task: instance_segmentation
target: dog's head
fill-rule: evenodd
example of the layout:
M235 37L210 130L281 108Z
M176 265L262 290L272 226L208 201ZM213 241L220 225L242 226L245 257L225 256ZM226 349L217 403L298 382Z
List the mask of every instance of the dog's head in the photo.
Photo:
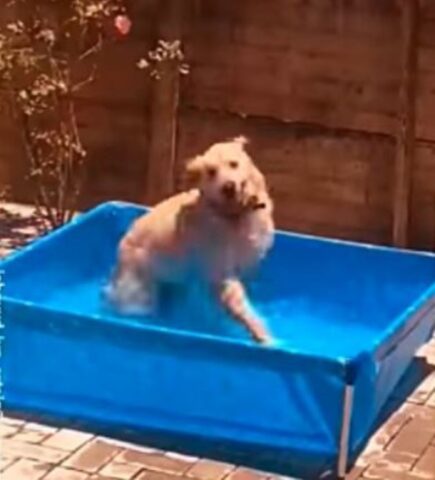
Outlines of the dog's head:
M255 165L245 149L247 141L244 137L238 137L228 141L215 144L208 149L205 153L194 158L186 165L186 180L190 187L198 188L206 200L223 214L236 215L248 210L253 210L265 207L269 199L265 180L262 174Z

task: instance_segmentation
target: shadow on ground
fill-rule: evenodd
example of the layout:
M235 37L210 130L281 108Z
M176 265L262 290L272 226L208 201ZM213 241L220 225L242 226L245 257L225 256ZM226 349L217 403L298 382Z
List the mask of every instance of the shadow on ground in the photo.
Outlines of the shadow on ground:
M24 246L44 231L44 221L31 212L22 213L9 210L9 209L0 207L0 251L9 251Z
M420 404L424 403L425 398L420 398L423 394L416 391L418 386L430 375L435 371L435 366L428 363L424 357L415 357L414 359L386 404L379 417L375 427L377 429L398 409L408 400L411 403Z

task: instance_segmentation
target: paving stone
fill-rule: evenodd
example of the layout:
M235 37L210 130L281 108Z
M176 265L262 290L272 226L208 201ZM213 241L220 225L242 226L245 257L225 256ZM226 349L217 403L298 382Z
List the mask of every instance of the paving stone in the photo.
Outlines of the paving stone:
M11 417L7 416L3 416L0 423L1 425L5 425L14 427L18 428L24 426L26 421L25 420L25 419Z
M116 438L104 437L98 437L108 444L113 445L121 450L134 450L139 452L152 453L158 452L165 453L163 450L159 450L155 448L143 446L144 445L138 445L135 443L125 442L121 440L117 440Z
M188 463L193 464L197 462L198 462L199 458L195 456L183 454L176 452L172 452L166 451L168 452L164 452L166 456L173 459L182 461Z
M163 472L151 471L144 471L134 478L134 480L180 480L180 476Z
M161 450L154 448L136 444L118 440L116 439L105 437L98 437L107 443L113 445L117 447L121 450L131 450L146 453L159 453L164 454L165 452Z
M385 472L409 472L419 457L408 453L396 452L385 452L385 454L366 469L364 473L364 477L375 479L382 478Z
M194 465L187 473L188 476L200 480L220 480L227 476L231 471L235 469L235 466L229 464L203 459L194 464Z
M374 434L371 438L364 450L360 455L356 462L356 466L363 468L373 463L383 455L386 447L413 418L411 410L407 407L403 407L389 418Z
M430 443L432 438L435 434L435 424L431 425L431 423L421 418L414 418L401 430L397 436L388 447L388 450L394 452L403 452L412 455L416 457L420 456Z
M0 458L0 472L4 471L7 468L13 463L18 459L15 457L7 456L3 454L3 452L2 451ZM1 475L0 477L1 479Z
M88 480L120 480L113 477L108 477L97 474L94 474L88 477L87 476ZM176 479L179 480L179 478Z
M57 467L50 471L47 476L42 479L45 480L88 480L90 476L86 473L68 469L60 467Z
M112 477L108 477L97 474L94 474L87 478L90 480L119 480L119 479ZM179 478L176 479L179 480ZM136 480L135 478L134 480Z
M232 471L228 477L229 480L263 480L267 479L268 475L263 472L261 472L241 467L237 467L233 472Z
M20 431L13 436L14 440L24 442L38 444L44 441L49 435L48 433L45 433L41 431L32 430L27 428Z
M390 443L392 439L396 437L399 433L412 419L412 412L408 408L404 408L391 415L391 416L378 431L380 433L375 435L374 440L380 445L384 447Z
M55 427L35 422L29 422L24 425L24 430L26 430L40 432L47 435L55 433L58 429L59 428Z
M426 358L425 359L429 366L430 365L435 366L435 340L432 340L432 341L426 344L421 348L417 354L418 356Z
M355 465L356 466L361 468L365 468L372 464L379 459L382 458L383 452L382 448L373 447L370 443L366 447L364 451L360 454L356 460Z
M105 465L112 460L113 457L119 452L119 448L113 445L111 445L101 440L94 440L84 445L63 463L63 466L82 471L92 473L96 473Z
M123 463L115 461L110 461L100 472L100 474L107 477L114 477L121 480L130 480L142 470L144 466L133 463Z
M68 452L64 452L59 450L48 447L12 440L14 439L3 442L2 449L2 453L7 456L19 458L26 458L40 461L44 463L51 463L55 464L60 462L68 456Z
M358 466L354 466L347 474L346 476L346 480L359 480L362 476L365 470L366 470L365 467Z
M268 480L301 480L294 477L285 476L281 475L272 475L268 477ZM352 480L354 480L353 478Z
M418 418L426 422L428 428L433 427L435 430L435 410L426 405L417 406L409 404L407 406L408 411L413 418Z
M15 426L0 423L0 438L7 438L12 436L18 432L19 428Z
M124 463L130 463L137 464L149 470L159 471L171 474L180 475L185 473L191 468L192 464L191 462L187 462L183 459L177 458L172 458L166 455L162 452L154 452L148 453L136 450L125 450L115 460Z
M427 406L435 409L435 391L429 398L426 403L426 407Z
M52 469L52 465L40 462L41 461L32 460L24 458L21 458L14 463L2 473L1 480L39 480L43 478L50 469Z
M43 445L52 447L71 452L76 450L91 440L94 436L91 434L73 430L67 429L61 429L46 439L43 443Z
M430 446L419 459L412 470L412 473L417 475L428 480L435 480L435 446Z
M376 476L369 477L365 472L362 478L368 480L425 480L420 477L409 472L401 472L386 470L379 470Z

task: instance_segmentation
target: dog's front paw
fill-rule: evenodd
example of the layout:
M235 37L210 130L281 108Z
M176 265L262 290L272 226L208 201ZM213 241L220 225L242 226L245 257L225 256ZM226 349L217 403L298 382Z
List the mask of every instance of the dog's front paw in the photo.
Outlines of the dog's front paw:
M252 337L256 342L266 346L270 346L274 343L274 339L260 320L256 320L255 322L251 322L250 326L251 328L251 333Z
M259 339L259 343L266 346L272 346L275 342L274 343L274 339L272 336L268 335L269 336L261 337L263 338Z
M107 304L118 313L122 315L133 316L144 316L152 314L154 310L154 304L153 299L147 290L140 284L130 280L131 281L115 282L111 282L103 287L102 292L102 297L106 304Z

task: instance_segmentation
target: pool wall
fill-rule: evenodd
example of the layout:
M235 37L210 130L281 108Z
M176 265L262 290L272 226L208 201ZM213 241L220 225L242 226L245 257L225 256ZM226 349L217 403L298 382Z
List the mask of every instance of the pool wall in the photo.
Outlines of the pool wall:
M142 209L127 204L107 203L80 217L72 223L5 260L0 266L6 285L2 306L5 338L2 360L5 408L9 410L50 415L55 418L77 420L97 426L101 425L117 437L131 434L149 444L241 463L279 472L313 479L328 471L335 475L343 475L344 469L364 443L388 397L405 371L418 347L427 341L435 325L433 285L429 283L398 316L385 325L372 349L348 358L321 356L279 346L266 348L247 341L142 324L133 321L89 316L48 308L39 303L35 279L24 275L31 268L53 272L62 281L53 252L62 248L63 255L72 255L79 235L98 248L93 229L96 225L107 226L107 219L119 214L122 218L107 238L118 237ZM340 248L354 248L361 252L391 255L391 250L282 233L278 233L280 253L285 257L286 241L319 242L319 248L331 241L339 259ZM399 256L421 268L425 286L430 273L435 278L435 261L432 255L400 252ZM113 258L113 252L108 252L104 261Z

